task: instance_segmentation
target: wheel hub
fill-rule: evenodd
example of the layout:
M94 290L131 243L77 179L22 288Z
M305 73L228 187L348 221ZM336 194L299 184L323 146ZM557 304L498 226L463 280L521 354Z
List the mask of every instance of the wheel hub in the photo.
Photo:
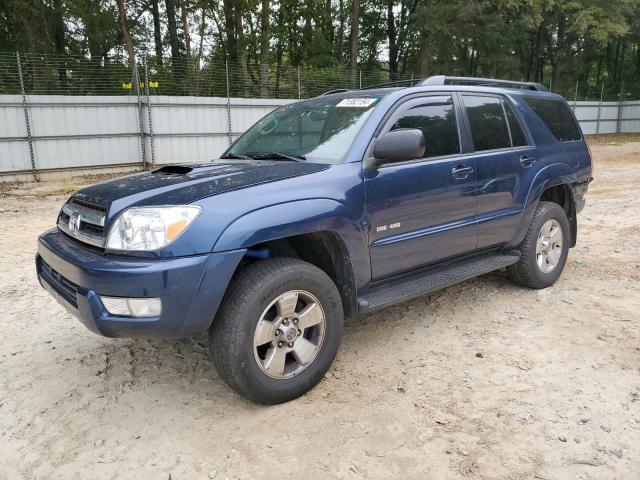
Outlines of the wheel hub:
M292 322L288 322L288 325L280 325L279 329L281 333L277 336L279 340L288 344L293 342L297 339L301 332L294 326Z
M538 235L536 246L536 262L540 270L544 273L548 273L555 269L561 258L563 237L561 227L558 221L554 219L548 219L542 226Z
M254 354L256 362L262 371L270 377L278 379L285 379L298 375L312 363L321 348L324 338L325 318L324 311L318 299L310 293L302 290L294 290L283 293L270 303L264 311L258 321L254 335Z

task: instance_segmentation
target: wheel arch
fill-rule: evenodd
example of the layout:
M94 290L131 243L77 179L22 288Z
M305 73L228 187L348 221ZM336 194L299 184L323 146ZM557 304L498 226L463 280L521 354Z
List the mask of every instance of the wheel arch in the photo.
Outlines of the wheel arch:
M575 171L567 164L555 164L542 169L532 181L525 204L523 217L520 225L509 245L515 247L522 242L535 211L536 206L539 201L548 201L559 204L565 211L569 220L571 236L570 247L574 247L577 240L577 216L575 202L571 185L577 181Z
M570 184L564 183L555 184L547 186L541 193L537 201L546 201L558 204L562 207L566 214L569 221L571 236L569 246L573 248L576 244L577 236L577 216L574 196Z
M256 257L278 256L298 258L313 264L329 275L337 286L342 298L344 312L347 318L355 316L357 309L357 288L368 282L370 275L370 267L365 233L360 221L341 203L330 199L311 199L269 206L249 213L238 219L226 228L214 246L214 251L247 249L248 254L244 262L256 261Z

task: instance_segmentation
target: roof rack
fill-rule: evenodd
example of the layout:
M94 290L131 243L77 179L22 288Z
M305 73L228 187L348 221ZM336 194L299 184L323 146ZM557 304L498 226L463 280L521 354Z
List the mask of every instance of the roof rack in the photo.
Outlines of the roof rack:
M399 86L407 83L411 84L408 86L414 86L425 80L421 78L411 79L392 81L373 85L364 87L359 90L375 89L373 88L388 87Z
M321 94L320 96L330 95L332 94L348 92L350 90L342 88L340 89L335 89L327 91Z
M548 89L543 85L538 83L475 77L459 77L440 75L424 78L420 78L400 80L382 83L364 87L358 90L365 90L386 87L390 87L407 85L408 87L415 86L459 85L494 87L548 92ZM327 91L321 94L321 96L347 92L351 90L342 88Z
M452 85L463 85L484 86L527 90L538 91L549 91L546 87L540 83L505 80L473 77L456 77L441 75L428 77L419 82L417 86Z

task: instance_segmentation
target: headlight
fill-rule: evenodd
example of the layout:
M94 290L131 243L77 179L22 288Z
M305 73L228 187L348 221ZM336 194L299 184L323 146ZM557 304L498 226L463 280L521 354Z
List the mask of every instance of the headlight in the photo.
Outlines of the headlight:
M123 212L110 229L106 245L106 249L141 251L149 251L158 249L167 245L177 238L195 219L201 211L200 206L182 206L142 207L133 207Z

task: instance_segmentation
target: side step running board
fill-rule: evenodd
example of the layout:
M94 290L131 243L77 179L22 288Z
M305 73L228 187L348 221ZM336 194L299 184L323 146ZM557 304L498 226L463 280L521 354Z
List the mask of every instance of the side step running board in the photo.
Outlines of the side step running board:
M469 260L461 261L437 268L410 274L371 288L366 294L358 298L358 305L359 313L367 313L444 288L477 276L506 267L515 263L520 259L520 252L511 252L473 258Z

